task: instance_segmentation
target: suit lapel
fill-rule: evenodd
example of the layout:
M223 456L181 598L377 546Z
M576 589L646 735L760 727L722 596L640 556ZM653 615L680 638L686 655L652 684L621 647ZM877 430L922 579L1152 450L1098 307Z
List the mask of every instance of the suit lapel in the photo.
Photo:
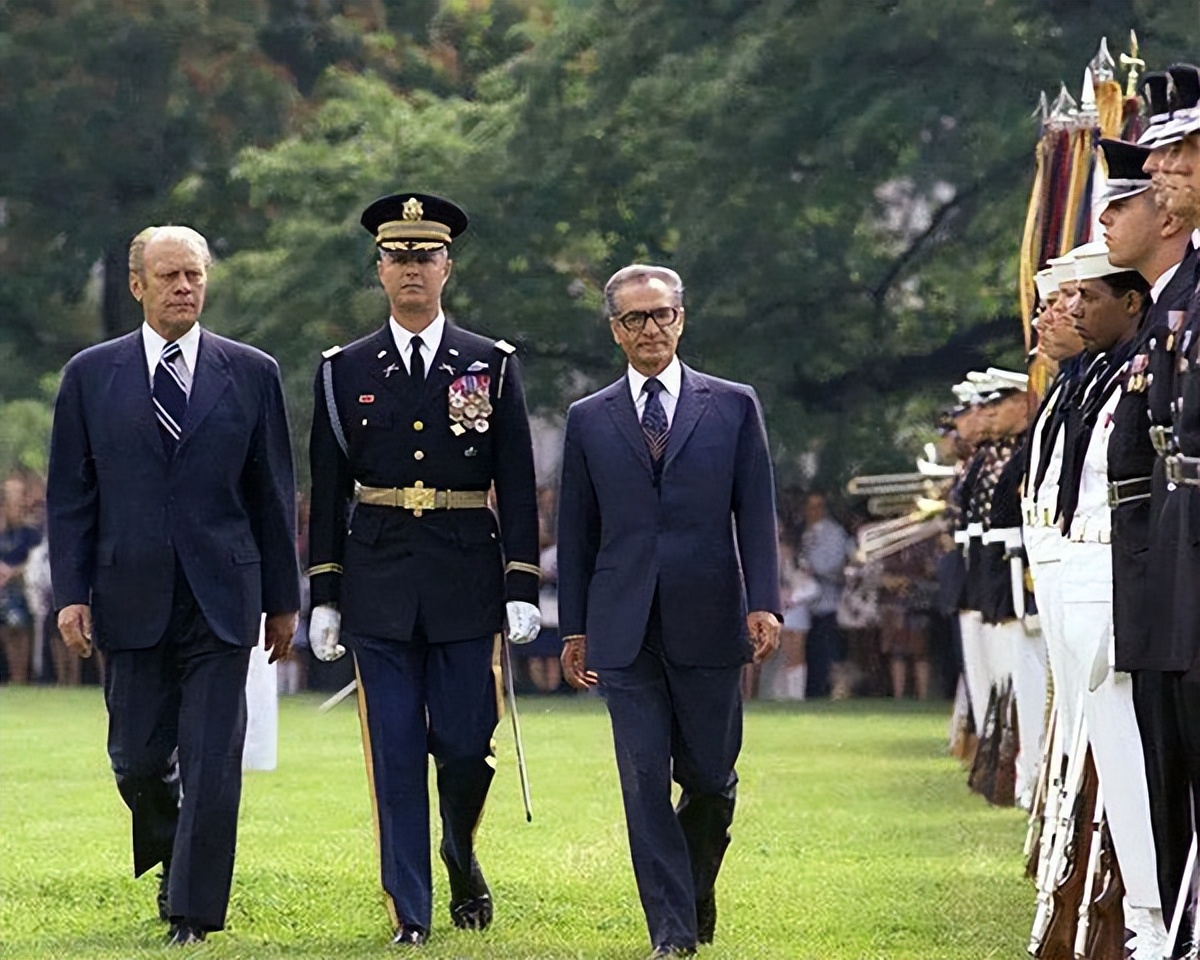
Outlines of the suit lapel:
M219 343L202 329L190 396L181 431L179 446L183 446L211 411L231 381L228 360Z
M707 408L710 398L710 391L707 383L703 382L695 372L684 364L680 393L672 423L663 465L664 470L681 451L687 440Z
M125 338L114 359L108 395L113 398L114 416L127 423L132 431L139 436L158 457L165 460L166 454L157 419L154 412L144 346L140 327Z
M627 376L623 376L605 390L605 407L616 428L634 450L635 454L648 472L653 474L653 468L631 393Z

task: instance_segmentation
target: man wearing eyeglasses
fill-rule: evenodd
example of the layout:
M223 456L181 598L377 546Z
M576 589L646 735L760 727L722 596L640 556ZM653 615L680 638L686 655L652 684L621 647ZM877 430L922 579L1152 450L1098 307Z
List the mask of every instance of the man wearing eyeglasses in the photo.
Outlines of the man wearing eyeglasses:
M705 375L681 363L675 353L684 327L683 286L678 274L664 267L633 265L620 270L606 283L605 298L612 336L629 361L621 379L571 406L566 424L558 534L559 611L565 677L580 690L596 684L609 709L636 879L656 958L692 955L698 943L712 942L716 923L715 884L734 811L742 721L739 675L744 663L763 660L777 648L781 621L773 473L761 411L753 388ZM671 779L683 788L677 808L671 809Z
M467 228L468 217L454 202L432 195L407 193L384 197L370 205L360 219L379 249L378 275L392 312L384 327L344 348L327 351L317 373L310 457L313 482L310 519L311 648L321 660L335 660L350 648L354 654L361 722L381 857L381 877L398 947L421 947L429 935L432 911L427 754L434 755L442 828L440 856L449 873L450 916L456 927L483 930L493 919L492 897L474 853L474 839L495 766L492 742L499 702L494 669L502 626L513 643L529 642L538 634L538 531L531 437L514 347L457 328L445 317L440 296L452 270L448 245ZM494 489L496 513L489 509L489 491Z

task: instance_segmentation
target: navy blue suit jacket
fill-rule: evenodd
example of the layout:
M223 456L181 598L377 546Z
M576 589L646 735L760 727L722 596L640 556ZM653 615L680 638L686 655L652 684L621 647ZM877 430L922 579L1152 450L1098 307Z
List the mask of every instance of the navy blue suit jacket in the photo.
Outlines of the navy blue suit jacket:
M253 646L258 640L260 615L299 610L298 566L295 549L295 493L294 470L278 367L271 357L251 347L202 330L191 392L178 448L171 457L165 451L152 405L141 330L81 351L65 368L55 410L47 491L49 542L55 607L91 603L95 641L104 650L146 649L161 640L171 612L176 555L208 625L223 641L240 646Z
M773 475L761 410L752 387L701 374L685 366L660 480L657 486L627 377L570 406L566 425L558 531L558 578L560 629L563 636L586 635L588 668L613 669L631 665L641 648L655 591L659 593L664 653L674 664L702 667L732 666L749 661L751 650L745 618L748 609L780 612L778 552Z

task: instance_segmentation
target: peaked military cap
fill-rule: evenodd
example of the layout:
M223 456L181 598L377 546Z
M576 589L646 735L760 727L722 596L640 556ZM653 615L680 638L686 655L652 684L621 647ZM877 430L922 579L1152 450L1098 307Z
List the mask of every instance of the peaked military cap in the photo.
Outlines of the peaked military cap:
M1170 110L1169 93L1172 83L1170 75L1165 70L1143 74L1140 81L1140 92L1147 105L1148 125L1136 143L1153 148L1163 127L1170 120Z
M1154 146L1166 146L1200 130L1200 69L1191 64L1175 64L1167 69L1172 82L1169 91L1170 118L1161 129Z
M1151 148L1113 139L1102 139L1099 144L1105 158L1107 169L1107 188L1102 200L1106 204L1142 193L1151 188L1151 175L1143 171L1143 164L1151 152Z
M379 198L368 206L361 216L361 224L373 236L378 247L385 250L434 250L446 247L467 228L469 220L466 213L456 204L447 199L433 195L416 193L400 193Z

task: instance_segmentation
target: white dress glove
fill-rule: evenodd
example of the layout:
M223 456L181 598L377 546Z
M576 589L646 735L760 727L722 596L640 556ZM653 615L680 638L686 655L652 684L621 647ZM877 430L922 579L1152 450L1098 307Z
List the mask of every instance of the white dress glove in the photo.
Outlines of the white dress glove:
M334 605L326 604L315 607L311 612L309 628L309 644L313 653L319 660L329 662L337 660L345 654L345 648L338 642L340 631L340 613Z
M506 606L509 642L516 644L524 644L530 642L536 638L540 630L541 624L541 617L539 609L536 605L523 601L509 601Z

